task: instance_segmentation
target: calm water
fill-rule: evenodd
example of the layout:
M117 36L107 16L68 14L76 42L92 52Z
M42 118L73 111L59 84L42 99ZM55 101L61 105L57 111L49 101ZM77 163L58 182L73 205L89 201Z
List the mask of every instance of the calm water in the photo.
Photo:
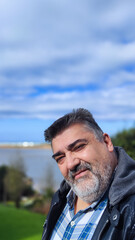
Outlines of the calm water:
M51 158L52 153L51 150L45 149L29 149L25 148L19 149L13 148L9 148L5 149L0 149L0 166L4 164L7 165L9 165L15 158L16 160L18 155L22 157L26 168L26 174L33 179L34 187L39 190L41 190L44 185L45 187L47 175L51 168L51 171L54 182L55 188L59 188L58 187L62 179L61 173L60 172L55 161Z

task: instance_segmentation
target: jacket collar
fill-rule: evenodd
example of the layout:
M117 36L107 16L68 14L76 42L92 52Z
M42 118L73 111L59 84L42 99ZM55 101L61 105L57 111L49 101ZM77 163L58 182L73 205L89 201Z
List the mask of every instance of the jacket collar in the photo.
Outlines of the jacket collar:
M117 168L115 173L114 178L110 187L109 194L109 199L110 205L114 206L115 204L119 203L122 199L127 197L130 195L135 194L135 161L125 152L123 148L119 147L115 147L115 149L118 159L118 163Z

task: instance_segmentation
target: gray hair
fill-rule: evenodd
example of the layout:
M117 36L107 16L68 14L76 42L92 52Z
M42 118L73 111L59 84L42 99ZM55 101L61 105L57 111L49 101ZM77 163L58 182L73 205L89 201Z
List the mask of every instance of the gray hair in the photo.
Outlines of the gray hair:
M97 123L90 112L88 110L81 108L74 110L71 112L56 120L49 128L44 131L45 141L50 142L52 142L53 138L54 138L61 132L70 126L76 123L80 123L83 124L95 135L96 139L100 141L100 142L103 141L103 132L102 130Z

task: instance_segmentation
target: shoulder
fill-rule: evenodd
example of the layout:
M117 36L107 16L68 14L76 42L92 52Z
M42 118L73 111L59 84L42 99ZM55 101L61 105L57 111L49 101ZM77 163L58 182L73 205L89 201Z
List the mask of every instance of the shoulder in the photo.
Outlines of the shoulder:
M124 239L134 239L135 237L135 194L132 195L127 198L126 198L121 202L120 207L120 223L122 224L120 224L124 231L125 237Z
M119 204L121 212L122 213L128 212L132 211L132 214L135 214L135 211L132 210L135 210L135 194L133 194L123 199Z

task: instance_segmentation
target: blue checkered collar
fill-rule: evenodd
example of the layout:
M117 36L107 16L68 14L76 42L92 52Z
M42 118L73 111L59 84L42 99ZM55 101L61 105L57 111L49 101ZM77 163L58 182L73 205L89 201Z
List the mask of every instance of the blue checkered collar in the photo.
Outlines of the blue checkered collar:
M67 204L68 204L70 209L73 209L75 204L76 199L76 195L75 194L71 189L67 195ZM103 196L103 194L100 199L92 203L90 206L83 210L81 211L86 211L91 210L91 211L95 209L97 207L101 200Z

